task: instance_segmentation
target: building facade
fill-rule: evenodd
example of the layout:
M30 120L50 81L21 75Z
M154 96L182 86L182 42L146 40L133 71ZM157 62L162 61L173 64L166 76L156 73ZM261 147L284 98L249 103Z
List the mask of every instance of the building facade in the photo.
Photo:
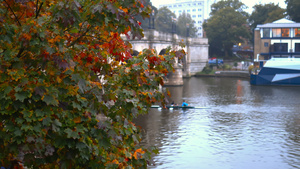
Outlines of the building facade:
M202 25L205 19L206 19L209 17L210 9L211 4L216 2L216 0L174 0L174 2L166 4L161 5L158 7L163 7L165 6L169 8L176 16L177 17L184 12L187 13L189 13L194 21L194 23L197 28L197 36L199 37L203 37L203 30Z
M254 35L254 59L261 60L267 60L271 58L279 58L277 57L284 58L291 57L300 58L300 24L284 18L270 23L263 24L261 25L257 25Z

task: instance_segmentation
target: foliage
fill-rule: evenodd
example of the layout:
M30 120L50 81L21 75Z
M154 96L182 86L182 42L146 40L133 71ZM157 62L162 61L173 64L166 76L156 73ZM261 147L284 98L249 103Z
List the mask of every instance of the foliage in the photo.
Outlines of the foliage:
M247 13L243 11L244 4L237 0L228 0L224 1L220 1L212 5L212 9L211 16L203 25L205 31L209 41L210 49L210 55L227 56L231 55L231 50L234 44L242 42L250 37L250 31L247 25Z
M159 8L157 13L155 19L156 30L163 32L170 33L172 32L172 25L177 23L173 23L173 19L177 18L176 17L176 15L166 7L161 7L163 8Z
M213 70L212 66L211 66L207 64L203 69L201 72L198 72L195 74L200 75L204 75L202 74L211 75L215 74L215 70Z
M228 64L223 64L222 67L223 70L232 70L232 66Z
M191 17L189 13L186 13L184 12L178 16L177 22L177 26L175 27L177 27L176 31L177 29L177 34L183 37L187 37L185 36L189 35L189 37L193 37L196 36L197 30L196 26L195 28L194 22Z
M24 0L0 0L0 43L0 151L0 166L13 168L11 163L18 161L31 168L120 168L145 167L152 151L137 146L140 140L139 129L130 121L140 113L146 113L151 103L163 101L163 94L158 91L159 84L163 85L163 76L172 69L171 65L176 53L168 49L165 56L157 55L151 50L145 50L136 57L131 56L131 45L122 39L120 35L124 34L128 36L129 32L137 37L143 37L139 22L135 20L136 16L148 16L149 8L145 8L142 2L138 0L121 1L113 0L38 0L34 1Z
M273 4L275 3L269 3L271 4L267 4L261 5L263 4L258 4L253 7L254 9L249 18L249 22L251 25L251 30L254 30L258 24L261 24L270 23L274 21L285 17L285 9L280 8L277 3L277 5Z
M285 2L287 5L287 13L291 20L292 20L296 22L300 22L300 12L299 14L300 6L300 1L298 0L285 0Z

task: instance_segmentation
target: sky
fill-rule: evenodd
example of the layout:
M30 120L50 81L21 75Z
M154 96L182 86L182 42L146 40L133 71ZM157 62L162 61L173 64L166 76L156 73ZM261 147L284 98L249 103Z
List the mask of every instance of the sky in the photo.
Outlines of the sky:
M253 10L253 8L252 7L257 4L266 4L270 3L279 4L280 7L285 9L286 7L285 0L239 0L242 2L247 6L249 6L247 7L249 8L244 11L248 12L250 15ZM176 0L151 0L153 6L156 6L154 7L159 8L159 5L168 3L172 2L176 2Z

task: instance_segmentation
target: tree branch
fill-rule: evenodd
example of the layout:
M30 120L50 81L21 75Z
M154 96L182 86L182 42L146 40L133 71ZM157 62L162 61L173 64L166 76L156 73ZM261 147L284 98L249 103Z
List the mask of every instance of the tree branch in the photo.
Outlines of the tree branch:
M41 8L43 4L43 2L42 2L36 12L36 20L40 12ZM38 0L37 0L37 4L38 2ZM38 4L37 5L38 7Z
M71 43L68 47L71 47L72 46L84 36L86 35L86 34L90 29L91 27L92 29L92 25L89 29L88 27L87 30L81 35L79 36L81 37L79 37Z
M20 26L22 26L19 20L13 10L10 6L6 1L6 0L3 1L7 4L7 5L10 10L11 10L19 25Z

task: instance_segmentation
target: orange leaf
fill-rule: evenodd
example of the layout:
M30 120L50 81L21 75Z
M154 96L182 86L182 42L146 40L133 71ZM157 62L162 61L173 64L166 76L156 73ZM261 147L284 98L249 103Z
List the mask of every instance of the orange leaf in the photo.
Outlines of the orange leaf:
M81 117L77 117L72 120L76 123L80 123L81 121Z

